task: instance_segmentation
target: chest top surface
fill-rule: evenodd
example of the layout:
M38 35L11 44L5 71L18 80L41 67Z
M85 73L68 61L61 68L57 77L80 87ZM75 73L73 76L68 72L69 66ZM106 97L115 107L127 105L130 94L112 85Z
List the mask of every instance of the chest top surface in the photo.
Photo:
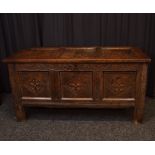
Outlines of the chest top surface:
M150 58L144 53L143 53L141 49L132 47L50 47L42 48L44 47L40 48L33 48L19 51L8 57L3 60L3 62L10 63L97 63L116 62L150 62Z

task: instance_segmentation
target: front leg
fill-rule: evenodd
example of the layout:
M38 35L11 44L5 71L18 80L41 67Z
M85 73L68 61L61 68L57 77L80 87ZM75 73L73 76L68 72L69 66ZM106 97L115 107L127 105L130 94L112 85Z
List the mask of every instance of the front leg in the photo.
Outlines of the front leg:
M138 124L143 122L144 110L144 108L140 107L142 108L139 108L135 107L134 110L133 119L135 124Z
M26 115L25 108L23 106L19 105L18 104L15 108L16 116L17 121L22 121L26 120Z
M21 101L21 94L20 96L21 90L19 88L19 82L20 80L16 72L15 67L13 64L9 64L8 66L9 72L9 76L11 84L13 99L13 101L15 109L16 117L17 121L22 121L26 119L26 114L25 109L22 104Z
M134 121L137 125L137 123L142 123L143 119L144 111L145 97L146 93L146 89L147 75L147 64L143 64L137 74L136 85L137 83L136 90L136 99L135 104L133 118L134 116Z

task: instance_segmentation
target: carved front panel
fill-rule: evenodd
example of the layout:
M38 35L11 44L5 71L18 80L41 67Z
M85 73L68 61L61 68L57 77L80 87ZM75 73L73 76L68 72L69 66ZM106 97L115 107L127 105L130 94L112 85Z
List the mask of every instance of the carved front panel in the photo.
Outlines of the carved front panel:
M49 97L51 96L50 81L49 73L47 72L20 72L19 76L20 76L21 81L21 85L22 95L24 97Z
M135 98L136 82L136 72L121 72L113 71L111 72L104 72L103 75L103 97L106 98Z
M77 71L69 72L65 71L67 72L60 72L61 86L61 96L62 100L92 100L92 86L93 88L92 81L92 72L83 72Z

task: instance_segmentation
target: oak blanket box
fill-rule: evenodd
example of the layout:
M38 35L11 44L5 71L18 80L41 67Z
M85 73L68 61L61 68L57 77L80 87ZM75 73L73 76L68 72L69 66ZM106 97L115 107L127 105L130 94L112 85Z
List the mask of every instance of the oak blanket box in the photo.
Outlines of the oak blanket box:
M18 121L25 120L26 116L25 109L26 106L38 106L42 107L69 108L124 108L133 107L133 117L135 122L142 122L144 110L145 95L147 78L147 72L148 64L151 59L138 48L130 47L56 47L50 48L33 48L17 52L3 60L8 66L16 113L16 117Z

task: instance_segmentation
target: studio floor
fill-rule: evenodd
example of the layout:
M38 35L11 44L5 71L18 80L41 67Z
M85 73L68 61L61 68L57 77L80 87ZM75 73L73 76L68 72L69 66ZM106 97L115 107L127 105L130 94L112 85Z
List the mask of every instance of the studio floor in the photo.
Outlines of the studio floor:
M57 109L35 108L28 108L27 111L28 115L28 119L24 122L16 122L12 101L12 96L9 94L4 94L0 108L0 140L6 140L10 141L19 140L34 140L41 141L39 140L64 141L83 141L110 140L108 141L115 140L125 140L129 141L136 140L155 140L155 99L147 99L145 109L145 113L144 120L143 124L136 125L131 122L132 118L132 109L70 109Z

